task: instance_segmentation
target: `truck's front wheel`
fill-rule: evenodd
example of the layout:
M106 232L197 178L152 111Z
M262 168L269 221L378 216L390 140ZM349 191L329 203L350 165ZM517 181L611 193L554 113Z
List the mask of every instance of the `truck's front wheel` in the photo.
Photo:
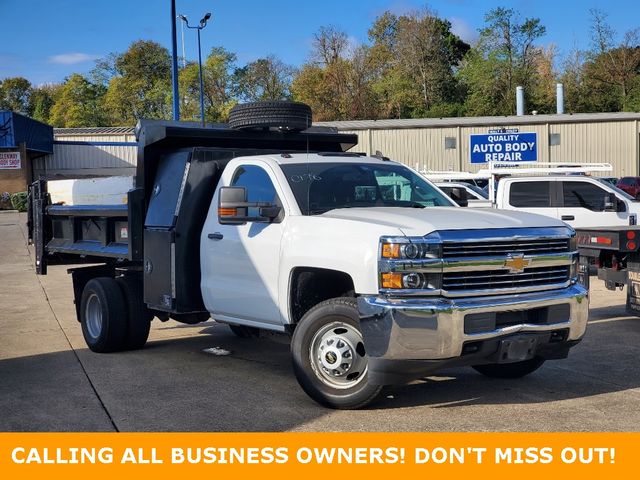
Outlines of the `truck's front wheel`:
M92 351L102 353L111 352L123 349L126 341L128 312L123 293L114 278L102 277L90 280L84 288L81 299L80 318L83 335L87 345Z
M368 384L367 373L368 360L359 326L359 319L355 299L341 297L325 301L311 308L303 317L294 332L291 343L294 371L297 379L304 391L317 402L328 407L343 409L354 409L364 407L378 398L383 387Z

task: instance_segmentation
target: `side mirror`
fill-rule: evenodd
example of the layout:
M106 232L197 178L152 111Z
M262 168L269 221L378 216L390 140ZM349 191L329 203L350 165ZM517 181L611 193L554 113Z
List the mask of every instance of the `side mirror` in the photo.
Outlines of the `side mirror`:
M614 199L613 199L611 194L607 194L604 198L604 211L607 212L615 212L618 210L617 203L618 202L614 203Z
M468 207L468 198L466 189L458 187L454 187L451 191L451 198L461 207Z
M247 202L247 192L245 187L221 187L219 192L218 213L218 219L220 224L238 225L250 222L270 223L279 217L282 211L282 207L266 202ZM249 215L251 209L257 209L257 215Z
M246 223L247 211L247 195L245 187L221 187L219 194L218 211L219 224L241 224Z

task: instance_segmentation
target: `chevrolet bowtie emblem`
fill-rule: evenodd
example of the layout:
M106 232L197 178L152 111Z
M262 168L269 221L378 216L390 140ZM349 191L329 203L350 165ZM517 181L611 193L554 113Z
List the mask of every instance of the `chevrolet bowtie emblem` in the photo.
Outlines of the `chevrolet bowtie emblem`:
M508 268L510 272L515 273L522 273L526 267L530 264L530 259L525 259L523 254L518 254L516 255L510 255L505 261L504 266Z

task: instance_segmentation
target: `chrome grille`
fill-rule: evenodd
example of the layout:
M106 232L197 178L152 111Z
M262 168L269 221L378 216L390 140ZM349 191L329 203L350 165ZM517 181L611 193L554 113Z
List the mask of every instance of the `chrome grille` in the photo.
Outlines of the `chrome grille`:
M570 272L569 266L555 266L551 267L526 268L523 273L514 273L504 270L493 270L445 273L443 276L443 290L448 291L473 290L506 289L532 287L560 284L568 281Z
M506 255L512 253L522 253L526 255L542 255L552 253L557 253L568 252L570 247L569 239L565 238L560 238L556 239L535 239L499 241L465 242L447 242L443 243L443 258L462 257L472 257L495 256Z

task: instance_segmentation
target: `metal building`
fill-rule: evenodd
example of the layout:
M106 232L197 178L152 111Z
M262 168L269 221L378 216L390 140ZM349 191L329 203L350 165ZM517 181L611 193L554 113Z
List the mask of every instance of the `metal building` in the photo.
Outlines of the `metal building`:
M130 176L135 174L137 151L137 145L133 127L88 127L86 128L54 128L53 133L54 137L52 154L36 159L33 164L34 178L71 178L101 176Z
M640 175L640 113L596 113L589 114L534 115L493 117L345 121L315 123L319 125L335 127L341 132L358 134L359 142L352 150L373 154L378 151L391 158L421 170L444 170L475 171L483 166L470 163L470 135L504 131L534 132L537 139L537 160L543 162L587 163L605 162L613 164L614 170L609 176ZM137 150L133 127L98 127L94 128L54 128L53 154L34 160L34 177L69 178L88 176L131 175L135 173Z
M472 134L485 134L501 130L537 133L537 161L577 163L607 162L613 164L614 170L610 176L638 175L640 159L640 113L594 113L588 114L536 115L492 117L343 121L317 123L321 125L337 127L339 131L358 134L359 142L352 150L374 154L377 150L394 160L404 163L419 170L444 170L477 171L482 165L471 164L470 139Z

